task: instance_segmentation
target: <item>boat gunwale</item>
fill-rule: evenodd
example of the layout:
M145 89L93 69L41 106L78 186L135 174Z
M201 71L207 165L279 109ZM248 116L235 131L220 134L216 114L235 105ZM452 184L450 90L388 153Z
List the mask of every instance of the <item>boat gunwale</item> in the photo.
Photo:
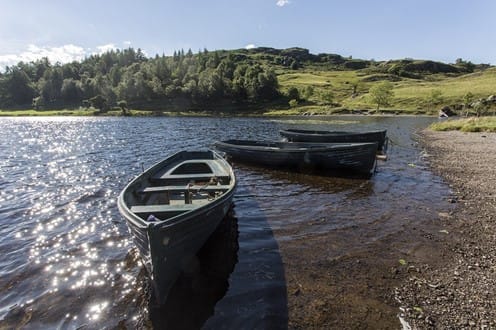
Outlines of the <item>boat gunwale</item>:
M223 162L229 170L229 176L231 180L229 186L232 186L220 196L211 202L205 204L193 209L181 213L164 220L159 220L151 222L143 219L131 211L124 199L124 197L133 186L138 182L146 178L150 178L161 168L175 157L194 151L180 151L158 162L147 169L128 183L119 195L117 203L120 213L125 217L126 221L130 221L135 226L143 230L160 227L159 230L164 230L169 227L175 225L183 220L187 220L189 216L217 206L225 202L225 199L231 198L237 185L237 181L232 167L227 161L227 160L214 150L207 150L203 152L212 152L213 160L217 160Z
M371 142L322 142L290 142L268 141L246 140L228 140L224 141L219 141L215 142L214 146L220 145L226 147L231 147L246 150L252 150L269 152L292 153L322 152L333 151L338 151L343 149L352 148L360 146L365 147L370 147L374 144L376 150L379 144L377 141ZM246 142L256 142L260 144L266 144L268 145L247 144L243 145L243 144L230 143L229 141ZM278 147L279 144L294 145L294 148L288 148ZM300 145L307 144L307 147Z
M381 130L361 131L326 131L322 130L322 131L318 130L288 129L283 129L279 131L281 135L286 136L285 134L290 135L313 136L317 137L330 136L355 135L363 135L384 134L388 134L386 129Z

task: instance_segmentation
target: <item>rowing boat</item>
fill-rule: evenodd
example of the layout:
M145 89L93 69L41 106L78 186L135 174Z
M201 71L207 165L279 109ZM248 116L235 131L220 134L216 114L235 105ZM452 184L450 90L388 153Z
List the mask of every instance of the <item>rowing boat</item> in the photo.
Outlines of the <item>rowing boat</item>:
M224 153L233 160L258 165L266 166L276 168L285 168L296 169L300 171L315 171L332 176L334 175L339 176L350 174L354 174L368 176L372 175L376 162L377 142L367 143L317 143L295 142L281 142L250 140L227 140L225 141L219 141L214 143L214 148Z
M298 142L318 142L341 143L345 142L349 143L360 142L378 142L378 150L382 151L385 147L387 130L363 131L359 132L343 131L323 131L313 130L291 129L287 129L283 130L280 130L280 134L289 141Z
M214 151L181 151L156 164L131 181L122 191L118 199L118 208L124 218L151 280L155 298L159 304L163 303L175 281L225 216L230 208L236 184L236 179L232 168L227 161Z

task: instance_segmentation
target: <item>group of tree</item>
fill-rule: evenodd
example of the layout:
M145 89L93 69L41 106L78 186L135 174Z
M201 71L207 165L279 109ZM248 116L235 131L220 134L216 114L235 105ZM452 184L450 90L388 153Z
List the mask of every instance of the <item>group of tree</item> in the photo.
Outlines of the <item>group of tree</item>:
M404 78L422 79L431 74L461 75L488 66L482 64L476 65L458 58L455 64L407 59L391 61L360 60L333 54L311 54L308 49L298 48L278 49L261 47L254 49L247 49L191 52L176 51L170 56L146 57L140 49L113 50L102 54L90 56L81 61L64 64L52 63L46 58L27 63L21 62L0 72L0 108L33 107L37 109L64 107L92 106L104 111L112 107L120 107L125 114L129 108L155 109L169 105L212 107L226 101L230 104L258 104L277 100L292 107L297 106L303 101L308 102L311 98L325 105L336 106L337 92L330 87L315 89L309 85L299 90L294 87L281 94L275 69L285 72L305 68L321 70L360 70L366 77L349 82L351 97L356 97L363 88L362 84L373 83L369 91L370 99L378 108L389 106L394 95L392 84L387 81L398 81ZM427 101L429 107L433 108L441 103L442 95L435 90Z
M228 100L234 103L256 103L270 101L280 97L277 78L273 69L260 63L237 59L232 53L219 51L211 52L204 50L194 54L190 51L176 51L173 56L158 55L153 58L146 58L140 49L136 50L130 48L123 50L113 50L103 54L90 56L83 61L64 64L57 63L53 64L46 58L28 63L21 62L16 65L8 67L0 75L0 107L14 107L32 105L37 109L57 105L93 105L100 109L105 110L122 102L131 105L143 106L149 102L162 103L172 103L179 99L186 100L192 104L206 104L224 100Z

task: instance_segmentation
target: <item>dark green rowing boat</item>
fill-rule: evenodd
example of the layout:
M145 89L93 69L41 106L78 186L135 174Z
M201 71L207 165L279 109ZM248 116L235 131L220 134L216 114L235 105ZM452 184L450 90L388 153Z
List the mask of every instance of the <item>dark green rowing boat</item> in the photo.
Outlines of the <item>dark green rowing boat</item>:
M214 142L214 148L227 154L227 156L236 161L275 168L295 169L299 171L312 172L318 172L330 176L357 176L368 177L372 175L375 169L376 161L377 142L369 143L317 143L295 142L285 142L250 140L227 140Z
M283 130L280 130L280 134L289 141L296 142L307 142L330 143L353 143L376 142L378 143L378 150L381 151L387 147L387 130L365 131L358 132L350 131L325 131L313 130L291 129L287 129Z
M170 289L179 275L213 232L230 209L236 184L236 180L233 170L226 160L213 151L182 151L171 156L155 165L130 182L119 195L118 206L120 212L127 222L128 227L153 284L155 298L159 304L164 303Z

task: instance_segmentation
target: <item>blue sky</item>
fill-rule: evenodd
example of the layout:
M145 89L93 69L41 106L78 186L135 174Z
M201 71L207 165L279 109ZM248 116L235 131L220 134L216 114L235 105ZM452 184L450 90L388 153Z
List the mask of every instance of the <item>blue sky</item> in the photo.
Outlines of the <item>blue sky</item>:
M383 60L404 58L427 59L450 62L460 58L477 63L496 63L496 1L492 0L370 0L340 1L330 0L167 0L116 1L112 0L23 0L7 1L0 3L0 68L17 63L19 60L28 61L44 56L49 57L52 62L59 61L63 63L114 48L140 48L149 56L160 54L170 55L176 50L182 49L196 52L200 50L233 49L257 46L280 48L297 47L308 48L311 53L333 53L356 58Z

